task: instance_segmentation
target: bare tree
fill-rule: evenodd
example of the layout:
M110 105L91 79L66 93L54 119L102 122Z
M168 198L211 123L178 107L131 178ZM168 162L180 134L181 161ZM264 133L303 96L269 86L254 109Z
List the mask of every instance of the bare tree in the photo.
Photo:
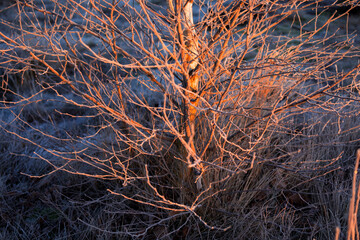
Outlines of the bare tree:
M26 1L18 0L13 6L17 14L17 21L2 20L2 25L10 30L1 32L1 65L4 71L1 106L7 117L1 124L2 129L37 147L37 151L27 154L48 162L55 170L96 178L119 181L119 189L108 189L112 194L170 212L169 216L141 231L128 233L138 237L145 235L148 229L181 215L196 218L205 225L213 229L202 217L204 206L227 188L234 181L238 181L256 166L264 166L300 174L310 179L322 172L331 172L337 157L318 162L314 160L311 164L300 157L300 149L286 144L300 141L327 113L335 113L339 116L355 114L348 107L359 100L358 91L359 67L358 63L343 71L338 71L337 63L358 58L358 50L353 48L351 35L338 37L327 32L331 23L348 14L355 5L348 1L341 3L334 2L330 7L348 5L346 12L327 15L328 6L318 7L319 1L221 1L167 0L167 8L146 0ZM314 17L303 23L300 15L314 11ZM34 135L22 134L18 129L30 129ZM279 135L287 135L287 140L283 143ZM70 119L73 125L61 125ZM132 187L136 189L136 193L127 189Z

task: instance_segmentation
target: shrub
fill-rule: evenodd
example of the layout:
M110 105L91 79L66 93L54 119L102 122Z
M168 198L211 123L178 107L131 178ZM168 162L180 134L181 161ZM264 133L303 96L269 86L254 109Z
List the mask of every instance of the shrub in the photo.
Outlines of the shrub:
M1 65L4 71L2 85L2 129L32 147L24 155L46 161L54 169L48 173L29 173L43 177L61 171L98 180L88 186L92 194L77 189L81 205L73 207L82 218L80 223L91 228L94 235L133 237L156 238L176 237L191 238L228 236L260 239L318 237L327 239L335 236L335 226L346 226L343 204L349 197L334 202L330 196L338 196L339 188L349 191L351 184L339 172L346 176L352 172L349 167L358 143L357 130L359 65L354 64L359 49L353 46L354 36L347 33L343 36L328 30L355 7L354 3L330 3L331 7L348 5L348 9L339 14L328 12L330 5L318 5L318 1L167 1L167 7L155 1L136 0L112 1L108 0L66 1L17 1L12 7L17 10L17 22L2 20L2 24L13 31L1 32ZM85 214L94 202L109 212L92 218ZM19 89L21 84L27 84L24 89ZM69 216L68 223L76 220Z

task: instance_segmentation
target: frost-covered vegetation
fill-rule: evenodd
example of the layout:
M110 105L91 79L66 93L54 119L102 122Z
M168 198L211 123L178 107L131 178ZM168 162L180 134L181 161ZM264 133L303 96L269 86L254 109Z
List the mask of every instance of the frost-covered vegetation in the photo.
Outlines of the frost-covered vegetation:
M14 0L0 3L0 71L1 75L0 128L0 239L305 239L359 239L357 227L358 194L357 171L360 120L359 71L360 20L359 1L277 1L207 1L85 0Z

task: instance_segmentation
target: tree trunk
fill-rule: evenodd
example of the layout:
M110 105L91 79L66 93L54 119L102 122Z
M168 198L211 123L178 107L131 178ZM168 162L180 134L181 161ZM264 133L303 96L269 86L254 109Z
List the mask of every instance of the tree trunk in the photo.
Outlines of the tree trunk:
M183 130L182 130L186 137L187 146L185 146L186 152L186 159L188 164L187 175L191 181L195 181L198 190L202 189L202 171L203 167L200 158L198 157L194 141L195 131L195 124L197 116L197 108L199 100L198 95L199 81L199 77L195 70L199 64L198 59L198 43L196 39L196 34L193 21L193 0L168 0L169 11L175 21L173 28L176 29L180 44L179 49L181 53L182 62L183 66L186 71L183 75L183 86L184 90L183 107Z

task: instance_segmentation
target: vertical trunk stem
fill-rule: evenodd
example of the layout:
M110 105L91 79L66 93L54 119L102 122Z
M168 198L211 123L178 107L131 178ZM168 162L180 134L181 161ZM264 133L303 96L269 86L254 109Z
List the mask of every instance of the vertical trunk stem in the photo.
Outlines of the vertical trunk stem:
M199 101L198 95L199 81L199 75L194 71L198 65L198 43L196 39L196 33L194 28L193 15L193 0L167 0L168 6L168 11L170 16L174 21L172 23L172 27L179 37L179 50L181 55L183 66L186 71L183 76L184 97L183 102L183 108L182 131L185 135L186 139L185 153L188 166L186 176L187 180L195 181L198 190L202 189L202 173L203 167L200 159L197 153L194 141L195 135L195 124L197 116L197 108Z
M194 141L195 133L195 124L197 116L197 108L199 100L198 98L199 78L198 74L193 72L199 63L197 57L198 59L198 44L196 39L196 35L194 27L192 10L193 4L193 0L187 0L183 9L184 13L184 31L185 45L186 53L183 62L185 67L188 71L184 79L186 81L185 104L185 113L186 118L184 122L185 124L185 128L186 138L191 151L192 152L188 151L187 159L188 163L193 169L190 169L192 177L196 178L196 186L199 191L202 187L202 177L201 177L203 166L198 158Z

